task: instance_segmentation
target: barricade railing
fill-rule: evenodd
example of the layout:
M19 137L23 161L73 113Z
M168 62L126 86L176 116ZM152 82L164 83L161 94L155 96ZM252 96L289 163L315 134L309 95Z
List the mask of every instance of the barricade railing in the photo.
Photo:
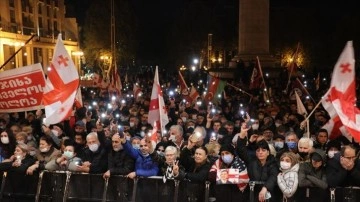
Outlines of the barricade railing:
M96 201L107 202L116 201L125 202L172 201L176 202L189 201L208 201L209 193L209 188L210 182L202 183L193 183L189 181L169 180L164 181L162 177L158 176L150 177L146 178L140 177L133 179L128 178L125 176L112 175L109 179L104 179L102 174L89 174L64 171L57 171L51 172L47 171L43 171L37 174L31 176L25 175L23 180L17 180L18 183L13 183L13 177L18 176L13 173L4 172L2 176L0 195L0 201L11 201L19 199L26 201L36 202L45 201L61 202L70 201Z

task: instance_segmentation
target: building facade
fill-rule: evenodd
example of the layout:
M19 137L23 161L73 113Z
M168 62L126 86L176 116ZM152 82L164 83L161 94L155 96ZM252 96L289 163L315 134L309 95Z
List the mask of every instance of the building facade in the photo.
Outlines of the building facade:
M65 46L77 67L80 71L80 62L82 53L79 48L78 35L78 27L75 18L65 18L66 8L63 0L0 0L0 65L6 64L0 71L10 70L8 69L18 68L37 63L41 63L45 73L52 59L56 41L58 34L61 34ZM19 50L19 51L13 58L12 56Z

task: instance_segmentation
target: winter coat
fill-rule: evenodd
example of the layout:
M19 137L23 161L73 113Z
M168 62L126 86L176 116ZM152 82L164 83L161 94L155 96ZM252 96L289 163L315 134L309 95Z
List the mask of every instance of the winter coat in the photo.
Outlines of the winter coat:
M298 185L298 177L299 165L298 163L294 165L294 166L287 170L285 170L279 169L282 171L277 177L277 182L279 187L282 192L284 197L288 198L292 197L295 193L297 189Z

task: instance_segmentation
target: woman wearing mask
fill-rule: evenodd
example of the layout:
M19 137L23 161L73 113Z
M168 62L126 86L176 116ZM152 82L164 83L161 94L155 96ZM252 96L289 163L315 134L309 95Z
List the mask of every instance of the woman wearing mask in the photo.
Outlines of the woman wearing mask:
M74 172L77 171L77 165L81 164L82 160L76 156L74 145L70 142L66 142L68 143L65 143L65 147L62 156L59 157L50 161L45 165L45 169L51 171L59 170L72 171Z
M16 144L16 140L11 130L6 130L0 133L1 140L0 143L0 161L1 163L4 159L8 159L14 153Z
M31 166L27 169L27 173L28 175L32 175L35 170L40 171L45 169L46 164L52 160L57 158L57 157L61 156L61 152L55 148L53 146L53 141L51 137L49 136L42 136L40 139L39 147L39 151L36 155L37 160L36 163Z
M332 140L328 142L327 147L326 153L328 158L329 159L333 158L335 154L340 152L341 148L341 145L340 141L336 140Z
M231 145L223 145L220 149L220 157L212 166L209 173L209 180L215 183L215 180L221 177L216 175L218 175L222 169L238 169L237 179L232 179L238 182L231 184L219 184L215 185L214 189L215 193L216 201L225 201L223 202L232 201L248 201L248 193L249 195L248 188L245 192L245 190L249 181L249 177L247 172L247 168L244 161L237 156L235 152L235 148Z
M0 171L4 171L13 172L22 177L24 176L27 169L27 168L35 162L35 159L28 155L28 146L25 144L21 143L16 145L15 149L12 156L8 159L4 160L0 165ZM21 178L20 180L19 178L20 182L22 182Z
M290 152L286 152L281 155L280 160L280 172L277 177L277 182L280 189L283 194L283 202L291 202L295 201L293 197L297 189L298 185L298 175L299 167L298 158L294 153Z

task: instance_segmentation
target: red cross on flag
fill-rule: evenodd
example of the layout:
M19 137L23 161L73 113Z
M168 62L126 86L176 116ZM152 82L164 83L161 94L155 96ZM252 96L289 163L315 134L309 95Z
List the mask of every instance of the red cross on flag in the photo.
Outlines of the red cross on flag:
M355 105L356 100L356 96L355 69L355 65L354 52L353 48L352 41L348 41L335 66L332 74L332 78L328 96L327 99L330 100L335 111L339 117L342 123L354 139L360 142L360 111Z
M46 120L46 124L55 124L60 122L71 115L71 113L79 83L79 78L78 73L75 67L74 63L66 50L64 45L61 39L61 34L59 34L55 48L53 57L49 68L47 73L47 77L46 84L44 88L43 101L45 108Z
M156 122L156 128L161 129L162 133L165 129L165 125L169 123L169 121L165 105L161 88L159 82L158 71L158 67L156 66L155 74L154 79L152 91L150 104L149 106L149 110L148 123L152 124Z

